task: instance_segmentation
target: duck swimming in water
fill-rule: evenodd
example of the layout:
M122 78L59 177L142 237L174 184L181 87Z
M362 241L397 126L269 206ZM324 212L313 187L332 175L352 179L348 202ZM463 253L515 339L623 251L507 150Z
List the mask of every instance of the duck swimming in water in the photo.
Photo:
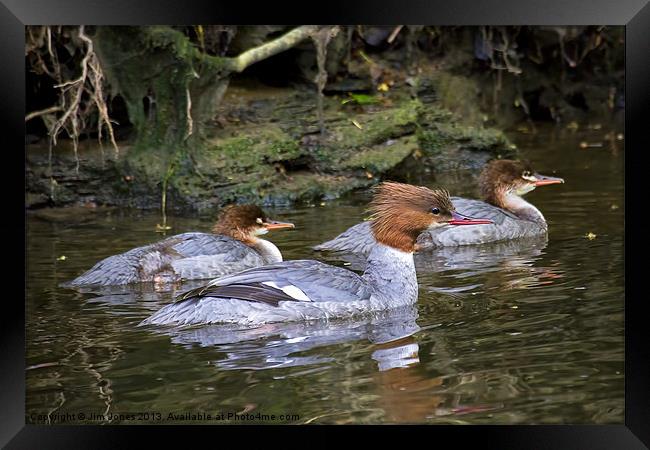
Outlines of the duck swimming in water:
M344 268L332 266L313 260L294 260L267 265L216 279L204 286L182 294L177 301L165 306L141 323L187 325L218 323L234 323L246 325L259 325L264 323L334 318L384 310L415 303L419 294L413 256L417 237L424 230L430 228L445 228L456 225L475 225L492 223L488 220L468 218L456 212L447 192L399 183L385 182L376 188L370 207L372 214L371 231L377 243L369 254L365 272L361 275Z
M222 210L211 233L189 232L169 237L156 243L134 249L118 255L111 256L99 262L91 269L67 284L67 286L107 285L121 285L142 282L172 282L184 280L212 278L240 271L245 269L283 261L279 249L272 243L257 237L275 229L294 228L294 224L270 220L260 208L254 205L229 205Z
M462 228L452 227L425 229L418 237L417 246L420 250L451 246L470 245L543 235L547 233L548 226L542 213L534 206L524 200L522 196L540 186L563 183L564 179L538 174L526 163L514 160L494 160L487 164L479 178L479 185L483 201L452 196L451 200L458 211L466 215L490 219L493 223L489 225ZM370 222L363 222L353 226L333 239L313 248L318 251L332 251L368 255L376 243L372 235Z

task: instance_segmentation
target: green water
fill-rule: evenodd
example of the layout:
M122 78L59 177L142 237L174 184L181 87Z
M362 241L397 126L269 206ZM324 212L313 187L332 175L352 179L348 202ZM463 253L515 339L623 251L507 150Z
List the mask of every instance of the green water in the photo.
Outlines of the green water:
M516 423L623 423L624 399L624 199L623 142L602 138L611 127L575 131L550 127L539 129L537 134L512 133L510 137L540 173L565 177L566 184L539 188L526 197L546 215L550 231L546 240L450 250L417 260L420 294L417 306L367 319L323 324L276 324L249 331L216 326L176 332L135 325L192 283L166 292L145 288L99 294L59 288L58 284L73 278L102 258L161 239L154 231L158 214L115 210L68 210L28 215L26 419L28 423L333 423L424 423L493 424ZM308 248L330 238L362 219L366 198L363 194L351 199L286 209L267 209L271 216L296 223L296 229L269 235L287 259L324 258ZM411 181L432 186L442 184L454 194L474 195L476 173L456 172L433 178L414 177ZM210 218L171 217L172 233L210 230ZM249 414L243 421L227 418L229 413ZM204 414L195 421L178 415ZM582 141L603 146L581 148Z

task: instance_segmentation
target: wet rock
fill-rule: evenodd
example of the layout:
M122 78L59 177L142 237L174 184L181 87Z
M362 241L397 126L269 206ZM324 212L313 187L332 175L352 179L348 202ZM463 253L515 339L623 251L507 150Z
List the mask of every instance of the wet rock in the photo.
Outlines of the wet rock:
M28 209L43 207L47 205L49 200L48 196L43 193L39 193L27 192L26 197L25 204Z
M368 44L372 46L377 47L385 45L388 38L395 27L394 26L386 27L381 27L365 26L362 30L361 36L364 41Z

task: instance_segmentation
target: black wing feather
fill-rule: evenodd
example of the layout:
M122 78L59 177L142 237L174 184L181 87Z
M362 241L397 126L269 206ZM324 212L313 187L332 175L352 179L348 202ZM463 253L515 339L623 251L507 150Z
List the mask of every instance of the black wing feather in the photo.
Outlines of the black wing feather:
M226 298L234 298L240 300L265 303L274 306L278 306L280 301L299 301L280 290L260 283L251 283L249 284L234 284L222 286L211 286L198 288L187 292L179 297L177 303L199 297Z

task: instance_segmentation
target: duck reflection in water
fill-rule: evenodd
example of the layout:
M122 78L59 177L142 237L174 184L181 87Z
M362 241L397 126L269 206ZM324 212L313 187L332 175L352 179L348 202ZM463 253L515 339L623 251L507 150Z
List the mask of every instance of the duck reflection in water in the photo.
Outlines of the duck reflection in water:
M367 339L370 343L383 343L395 341L414 334L420 329L416 322L418 315L415 305L411 305L362 317L343 320L284 323L272 323L254 328L243 328L239 325L217 325L188 328L152 328L152 332L169 333L173 343L189 346L214 347L225 354L225 358L214 362L217 367L228 370L250 369L259 370L282 367L304 366L328 363L334 359L323 354L303 356L299 354L318 348ZM398 360L403 356L397 352L392 354L386 354L380 367L400 366L404 363Z
M373 377L377 388L378 404L386 414L385 420L390 423L458 422L455 416L497 410L503 407L503 403L489 404L476 404L466 403L476 396L465 395L466 386L480 386L479 389L486 389L480 374L462 374L461 370L448 363L450 355L440 360L443 374L433 377L419 363L419 347L414 337L410 336L396 341L378 345L372 356L378 363L380 369ZM437 338L438 347L444 346L444 338L441 333ZM387 358L390 353L395 356Z
M384 411L387 421L395 423L420 423L443 417L500 409L503 404L466 404L467 399L474 396L463 395L464 386L481 384L481 377L473 374L459 375L463 372L454 366L450 351L445 350L444 333L433 330L422 331L416 322L418 315L416 307L410 306L370 317L332 322L275 323L256 328L244 329L226 325L219 325L161 330L157 328L152 331L171 334L172 342L190 348L194 346L213 347L225 356L213 362L220 370L260 370L297 367L305 367L305 370L284 373L280 378L302 376L316 372L330 370L335 358L324 349L329 346L367 340L372 346L371 358L376 362L377 371L372 379L377 395L378 406ZM420 346L415 336L418 332L435 333L436 351L441 356L437 364L441 375L433 377L420 363ZM322 350L318 354L311 351L318 348Z

